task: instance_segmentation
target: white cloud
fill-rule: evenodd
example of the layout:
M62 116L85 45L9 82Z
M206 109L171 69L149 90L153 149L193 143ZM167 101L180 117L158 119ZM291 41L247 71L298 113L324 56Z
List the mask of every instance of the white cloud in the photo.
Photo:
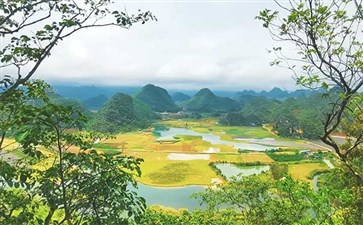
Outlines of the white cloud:
M144 25L137 25L128 30L123 30L118 28L96 29L90 29L78 33L60 43L40 69L37 76L53 82L102 85L144 85L148 83L152 83L170 88L182 88L189 89L207 87L218 89L269 89L276 86L292 89L296 88L288 70L270 67L269 63L273 58L266 53L266 49L272 47L275 43L271 40L267 31L263 29L260 23L254 19L260 10L274 6L267 2L214 3L210 2L202 3L182 3L178 2L166 3L150 3L138 1L134 3L125 3L129 13L140 8L151 11L158 17L159 22L149 22Z

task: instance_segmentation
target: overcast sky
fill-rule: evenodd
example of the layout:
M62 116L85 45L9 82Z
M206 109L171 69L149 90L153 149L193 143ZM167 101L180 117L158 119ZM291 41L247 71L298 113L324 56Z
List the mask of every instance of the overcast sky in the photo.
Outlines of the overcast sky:
M291 72L285 69L269 66L269 62L273 60L273 55L269 55L266 50L277 44L272 41L267 30L262 28L261 23L253 18L264 8L274 8L274 3L270 1L216 1L212 2L192 1L147 1L123 2L115 0L121 9L126 8L129 13L137 12L137 9L150 10L158 18L158 22L149 22L144 25L137 25L128 30L117 28L100 28L87 30L79 32L60 43L41 67L36 76L53 83L85 85L142 86L149 83L158 85L171 89L196 89L204 87L223 90L240 90L244 89L267 90L277 86L283 89L292 90L298 88L292 78Z

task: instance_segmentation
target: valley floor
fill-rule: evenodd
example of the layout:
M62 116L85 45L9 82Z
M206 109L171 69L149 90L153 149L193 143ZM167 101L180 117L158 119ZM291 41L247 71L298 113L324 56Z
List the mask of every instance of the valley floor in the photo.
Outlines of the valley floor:
M144 161L141 165L142 176L137 178L138 182L148 185L163 187L176 187L190 185L211 185L212 181L223 180L209 165L213 162L227 162L253 165L262 163L268 165L273 164L276 160L282 158L279 162L288 164L289 172L293 178L312 182L312 178L315 171L323 171L329 169L328 165L323 162L323 158L314 158L307 156L294 160L284 161L284 155L297 155L300 150L308 150L312 154L326 149L318 143L312 143L302 140L282 138L273 134L267 127L234 127L220 126L214 118L201 120L173 120L163 121L144 131L118 134L115 139L102 140L95 145L96 150L106 153L118 153L143 159ZM1 156L11 158L22 157L22 152L16 149L16 144L13 140L7 139L7 153ZM162 139L160 131L176 128L193 135L183 134L175 134L172 138ZM254 151L238 148L236 146L264 147L268 149L275 149L275 160L264 151ZM46 168L48 164L52 162L51 158L36 165L39 169ZM212 142L204 139L205 134L213 137Z

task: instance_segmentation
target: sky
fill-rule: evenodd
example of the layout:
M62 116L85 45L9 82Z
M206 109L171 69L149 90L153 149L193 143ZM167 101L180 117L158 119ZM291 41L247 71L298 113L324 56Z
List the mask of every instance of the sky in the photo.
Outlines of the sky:
M171 89L197 89L206 87L221 90L242 90L246 89L261 90L269 90L276 86L286 90L293 90L299 88L295 83L289 70L282 68L272 67L268 64L275 58L266 51L279 44L272 40L267 30L262 27L261 22L254 19L260 10L267 8L275 8L274 1L123 1L116 1L116 7L127 10L131 14L139 9L152 12L159 21L150 21L143 25L137 25L128 30L114 27L90 29L79 32L59 43L50 56L39 69L36 77L55 84L118 86L142 86L149 83Z

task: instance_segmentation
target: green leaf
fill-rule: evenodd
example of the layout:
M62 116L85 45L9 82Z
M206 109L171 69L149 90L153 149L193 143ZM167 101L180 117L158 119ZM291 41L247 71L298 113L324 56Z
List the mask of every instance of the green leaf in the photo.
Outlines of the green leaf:
M20 143L21 142L27 137L29 132L27 131L22 131L24 132L20 132L16 134L15 135L15 140Z

